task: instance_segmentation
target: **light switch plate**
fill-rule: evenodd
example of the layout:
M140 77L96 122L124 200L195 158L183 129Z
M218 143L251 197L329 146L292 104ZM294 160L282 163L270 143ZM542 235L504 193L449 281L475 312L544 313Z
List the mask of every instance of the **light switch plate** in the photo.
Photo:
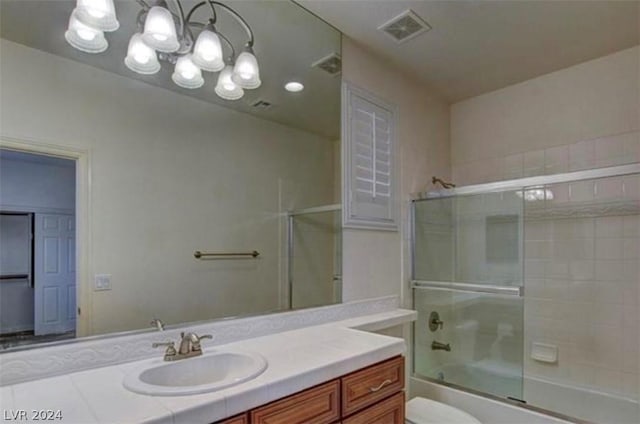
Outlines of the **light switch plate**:
M103 291L110 290L112 289L111 282L111 275L109 274L95 274L94 279L94 291Z

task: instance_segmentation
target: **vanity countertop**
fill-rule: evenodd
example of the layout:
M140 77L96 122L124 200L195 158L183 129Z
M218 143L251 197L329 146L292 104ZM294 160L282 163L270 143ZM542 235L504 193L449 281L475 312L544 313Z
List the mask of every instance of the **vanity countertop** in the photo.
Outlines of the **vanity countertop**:
M0 407L4 420L23 409L29 419L35 410L59 410L65 423L104 423L137 422L178 423L210 423L267 403L386 359L405 353L405 344L403 339L366 332L416 320L416 311L395 310L386 312L288 331L212 347L203 344L205 355L217 349L251 351L259 353L267 360L269 365L265 372L251 381L226 389L210 393L186 396L155 397L133 393L123 387L123 380L126 375L139 367L152 362L162 363L162 352L156 358L99 368L7 386L0 387Z

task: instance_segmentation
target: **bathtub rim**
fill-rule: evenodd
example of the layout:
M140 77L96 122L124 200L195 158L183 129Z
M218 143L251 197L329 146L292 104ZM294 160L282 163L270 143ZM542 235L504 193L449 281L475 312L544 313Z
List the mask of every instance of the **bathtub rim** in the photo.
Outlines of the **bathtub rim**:
M533 412L545 415L572 423L579 424L596 424L596 423L571 416L554 411L549 410L529 404L522 400L518 400L514 398L504 398L455 384L425 376L414 372L411 376L411 378L442 386L476 396L527 410Z

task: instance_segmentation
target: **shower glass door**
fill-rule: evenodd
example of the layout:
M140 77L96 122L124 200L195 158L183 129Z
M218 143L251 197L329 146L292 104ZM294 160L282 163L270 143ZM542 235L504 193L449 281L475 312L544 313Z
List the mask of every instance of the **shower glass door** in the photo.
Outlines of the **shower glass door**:
M420 200L414 202L413 273L414 306L419 316L414 328L414 371L418 375L505 398L522 399L523 375L523 191L505 191L501 192Z

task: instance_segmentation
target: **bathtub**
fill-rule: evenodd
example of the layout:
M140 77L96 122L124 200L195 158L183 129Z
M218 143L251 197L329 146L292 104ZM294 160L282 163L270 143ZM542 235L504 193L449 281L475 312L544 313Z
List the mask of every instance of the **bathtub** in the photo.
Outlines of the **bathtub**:
M482 421L493 424L513 422L524 423L553 422L584 421L607 424L640 424L640 408L637 400L588 389L566 385L530 376L521 377L519 367L496 366L490 362L479 362L463 365L447 364L431 371L429 375L437 377L429 381L416 376L411 379L410 396L423 396L448 403L473 415ZM445 382L449 381L460 384L463 380L472 390L473 394L455 387L435 383L438 376L443 377ZM510 396L520 399L520 393L527 406L518 405L514 402L505 402L498 399ZM481 395L486 393L498 397L490 399ZM549 411L554 417L544 412Z

